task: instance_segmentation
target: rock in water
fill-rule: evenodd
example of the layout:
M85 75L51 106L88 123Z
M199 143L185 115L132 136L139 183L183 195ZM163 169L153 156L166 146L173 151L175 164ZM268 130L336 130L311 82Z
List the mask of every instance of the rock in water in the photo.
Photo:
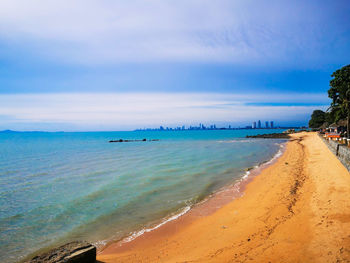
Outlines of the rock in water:
M256 138L273 139L289 139L291 138L288 133L272 133L270 134L266 134L250 135L252 136L248 135L247 134L246 138Z
M46 253L36 256L30 260L25 263L96 263L96 247L86 242L80 241L74 241L54 249Z

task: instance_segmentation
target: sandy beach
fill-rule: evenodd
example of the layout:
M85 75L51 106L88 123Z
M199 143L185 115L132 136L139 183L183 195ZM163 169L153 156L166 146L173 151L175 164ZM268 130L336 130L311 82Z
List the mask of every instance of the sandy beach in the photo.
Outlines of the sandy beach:
M348 172L322 141L316 133L299 133L292 136L292 140L288 142L284 153L274 164L267 167L244 187L244 195L228 202L217 210L206 213L192 212L192 216L183 216L151 232L145 234L128 243L112 243L99 252L97 259L101 262L259 262L350 262L350 176Z

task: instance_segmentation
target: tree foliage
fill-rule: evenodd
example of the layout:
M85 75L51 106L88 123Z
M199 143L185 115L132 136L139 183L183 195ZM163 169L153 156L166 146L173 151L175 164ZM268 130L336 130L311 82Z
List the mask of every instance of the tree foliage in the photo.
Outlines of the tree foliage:
M324 111L320 110L314 110L311 116L311 118L309 122L309 127L312 128L319 128L326 120L326 113Z
M330 88L328 91L328 96L333 100L330 107L330 111L333 116L335 121L346 118L348 119L348 129L347 134L349 137L350 107L350 65L347 65L336 71L330 76L334 78L330 81Z
M335 112L330 111L326 111L328 112L325 112L325 122L329 124L331 124L335 122L336 122Z

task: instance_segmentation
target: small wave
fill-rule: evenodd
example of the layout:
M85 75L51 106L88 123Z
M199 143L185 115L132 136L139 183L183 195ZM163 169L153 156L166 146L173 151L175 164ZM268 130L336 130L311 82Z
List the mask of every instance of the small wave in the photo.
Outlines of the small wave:
M251 169L252 170L258 167L259 166L255 166L250 169L248 171L247 169L243 176L242 179L243 180L247 179L251 173Z
M280 157L283 153L285 145L284 144L280 144L280 148L277 153L273 156L274 157L265 163L266 164L270 164Z
M160 227L169 222L177 219L187 213L191 208L191 206L186 206L181 212L172 216L168 218L167 218L157 225L151 228L146 228L141 230L137 232L134 232L129 236L123 239L122 242L123 243L129 242L144 234L145 233L150 232Z
M285 144L286 143L281 143L283 144L279 144L280 148L274 156L269 160L265 162L263 162L259 164L252 167L247 168L246 171L241 179L242 180L244 180L248 178L251 173L251 171L265 165L268 165L272 163L282 155L284 150Z
M106 246L107 245L109 241L107 240L101 240L97 241L93 243L97 248Z

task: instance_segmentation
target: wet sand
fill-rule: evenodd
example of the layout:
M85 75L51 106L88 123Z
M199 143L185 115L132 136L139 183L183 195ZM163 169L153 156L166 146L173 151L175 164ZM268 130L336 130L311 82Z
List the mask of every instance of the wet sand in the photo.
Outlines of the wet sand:
M109 245L104 250L99 252L97 259L101 262L285 262L350 262L350 174L315 133L302 133L293 135L293 139L287 144L284 154L273 164L262 170L260 174L244 186L245 190L243 196L232 188L232 192L225 193L224 202L216 201L221 199L214 198L180 218L164 225L156 230L145 234L128 243L115 242ZM220 207L223 203L227 203L219 209L214 208Z

